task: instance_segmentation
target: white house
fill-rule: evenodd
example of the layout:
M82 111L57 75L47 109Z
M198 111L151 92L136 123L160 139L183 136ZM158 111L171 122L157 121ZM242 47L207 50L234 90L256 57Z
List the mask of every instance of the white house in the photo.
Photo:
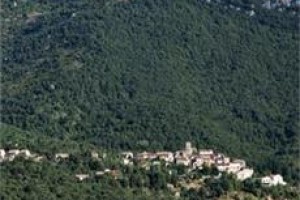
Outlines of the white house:
M7 154L8 154L8 156L14 155L15 156L19 154L20 152L20 150L16 149L12 149L10 150L9 150Z
M232 162L228 164L226 172L227 171L229 173L234 173L235 174L242 169L242 165L240 163L236 163Z
M220 164L222 165L217 165L217 167L218 171L222 172L227 171L228 167L227 163L226 165L224 164Z
M209 157L214 155L214 151L211 149L200 149L199 151L199 155L203 157Z
M31 155L30 151L27 149L24 149L20 150L19 154L21 154L25 156L26 157L30 157Z
M88 174L76 174L75 176L78 180L82 181L90 177L89 176Z
M42 156L36 156L38 157L34 157L33 160L35 162L39 162L45 158Z
M203 162L203 161L201 157L195 157L194 159L193 157L192 164L192 165L194 169L198 168L202 168Z
M102 176L106 173L103 171L96 171L95 175L98 176Z
M237 172L236 175L238 180L244 181L245 180L252 177L254 172L254 170L249 168L246 168L242 170Z
M0 159L4 159L5 157L6 152L5 151L4 149L0 149Z
M189 166L190 162L191 161L187 158L183 157L179 158L176 158L176 164L179 165Z
M13 161L15 158L20 152L20 150L16 149L12 149L7 152L7 157L9 161Z
M223 163L226 164L230 163L230 158L226 156L224 156L223 159Z
M156 154L148 152L145 152L137 154L136 158L139 160L151 160L156 158L157 157Z
M55 159L65 159L69 158L69 154L65 153L58 153L56 154L55 155Z
M261 183L268 186L284 185L288 184L283 180L283 177L279 174L275 174L277 175L264 176L266 177L261 178Z
M213 156L208 156L210 157L206 156L200 156L202 160L205 165L210 166L213 164L215 164L215 160L214 160Z
M91 154L91 158L95 159L99 159L99 155L96 151L92 151Z
M224 163L223 158L215 158L215 163L216 165L220 165Z
M126 165L133 165L133 163L130 159L126 158L123 158L123 164Z

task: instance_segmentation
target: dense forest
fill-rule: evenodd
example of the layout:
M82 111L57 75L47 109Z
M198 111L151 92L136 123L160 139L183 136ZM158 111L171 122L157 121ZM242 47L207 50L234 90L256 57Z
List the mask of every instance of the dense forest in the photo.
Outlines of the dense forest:
M18 1L17 6L8 0L3 0L1 14L2 23L1 48L1 122L16 128L34 133L38 141L46 141L50 138L75 146L82 141L87 145L114 151L127 149L138 150L164 149L173 150L182 145L184 141L190 140L199 148L213 148L234 156L242 157L260 173L280 172L288 182L296 183L299 178L299 67L299 46L298 17L286 12L281 13L260 9L251 17L245 13L234 11L213 3L207 4L199 0L149 0L117 1L69 0L65 1L47 0Z

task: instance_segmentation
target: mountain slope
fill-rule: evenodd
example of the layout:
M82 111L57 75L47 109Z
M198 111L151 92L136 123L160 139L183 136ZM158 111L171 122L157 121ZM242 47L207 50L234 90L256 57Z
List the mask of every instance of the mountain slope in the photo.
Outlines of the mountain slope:
M21 128L60 138L68 137L74 140L86 140L92 143L106 148L137 149L175 149L186 140L192 140L197 146L217 148L234 156L244 157L261 170L269 169L283 172L289 180L298 177L295 162L298 154L296 138L299 134L298 114L299 90L298 68L299 58L297 53L299 37L296 18L286 13L275 14L262 11L253 17L212 4L208 5L196 0L183 1L177 0L158 1L142 0L127 2L100 1L96 3L88 1L66 1L62 4L55 1L28 2L21 8L12 8L8 1L4 1L4 18L15 20L4 24L2 82L2 122ZM285 169L291 167L291 173Z

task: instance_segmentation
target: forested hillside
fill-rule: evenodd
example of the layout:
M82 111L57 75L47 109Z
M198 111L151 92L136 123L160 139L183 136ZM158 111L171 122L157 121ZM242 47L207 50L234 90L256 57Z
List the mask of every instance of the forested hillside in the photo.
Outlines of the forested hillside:
M297 17L288 13L276 13L262 9L254 16L228 9L214 3L206 4L202 1L192 0L162 0L106 1L76 0L59 2L54 0L21 1L15 6L8 0L3 0L2 5L2 40L1 121L25 130L63 140L74 141L83 141L106 149L165 149L174 150L186 140L191 140L199 147L215 148L234 156L243 157L260 172L268 170L282 173L288 181L297 180L299 172L298 160L299 112L299 64L298 44L299 38Z

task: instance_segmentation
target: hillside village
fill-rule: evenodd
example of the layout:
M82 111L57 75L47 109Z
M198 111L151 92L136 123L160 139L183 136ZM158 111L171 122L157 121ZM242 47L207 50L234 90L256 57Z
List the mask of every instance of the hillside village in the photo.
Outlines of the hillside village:
M253 177L254 170L246 165L246 160L231 158L222 153L215 152L213 149L198 149L192 146L191 142L186 142L185 148L174 152L168 151L147 152L135 153L128 151L120 153L120 162L125 166L131 166L136 165L149 170L151 166L160 166L167 167L171 165L183 166L188 169L188 173L192 172L196 170L200 170L204 167L216 167L220 174L213 178L220 178L223 172L235 175L237 180L242 181ZM10 162L19 157L36 162L40 162L48 158L45 156L30 152L28 149L8 149L10 150L0 149L0 163L5 162ZM110 175L116 179L121 176L121 172L118 169L107 169L100 171L95 171L93 175L89 174L75 174L74 176L78 181L82 181L91 177L100 177L106 175ZM262 184L266 186L287 185L280 174L276 174L259 178ZM67 153L57 153L53 156L55 163L69 159L70 155ZM108 156L104 153L100 155L96 151L92 151L90 155L92 159L100 161ZM169 183L168 187L170 187Z

